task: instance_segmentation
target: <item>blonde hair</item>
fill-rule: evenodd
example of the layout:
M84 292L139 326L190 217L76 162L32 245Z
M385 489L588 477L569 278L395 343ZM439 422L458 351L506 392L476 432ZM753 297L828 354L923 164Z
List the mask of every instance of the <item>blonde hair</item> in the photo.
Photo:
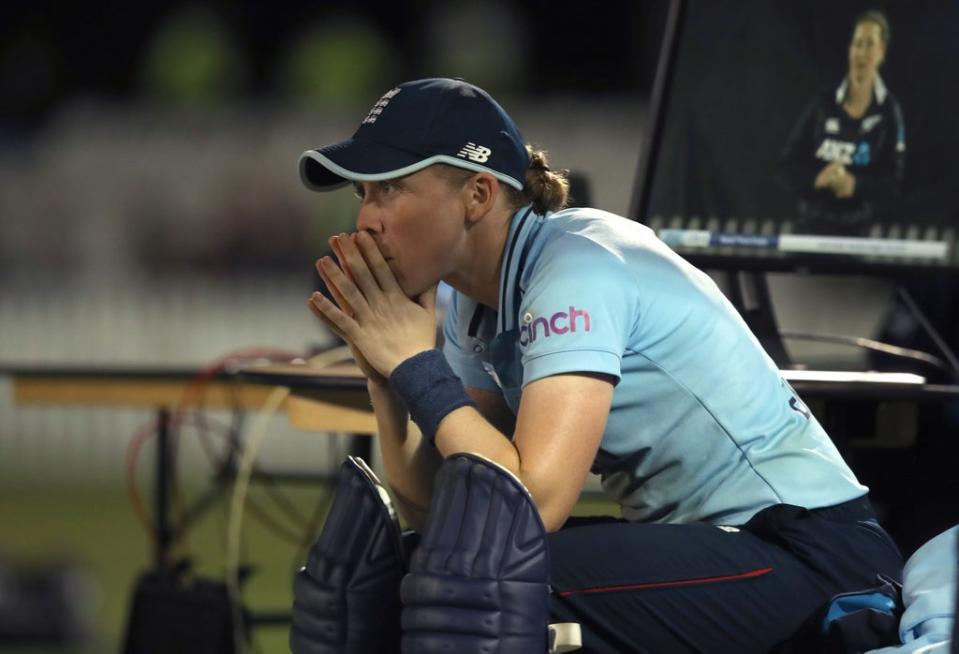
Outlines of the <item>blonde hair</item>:
M508 203L514 210L531 203L534 211L541 214L551 211L557 211L566 208L569 198L568 170L551 171L548 164L547 153L541 150L534 150L530 144L526 146L531 163L527 170L524 186L522 191L505 184L501 186ZM435 168L438 174L453 187L461 187L476 172L445 164L437 164Z

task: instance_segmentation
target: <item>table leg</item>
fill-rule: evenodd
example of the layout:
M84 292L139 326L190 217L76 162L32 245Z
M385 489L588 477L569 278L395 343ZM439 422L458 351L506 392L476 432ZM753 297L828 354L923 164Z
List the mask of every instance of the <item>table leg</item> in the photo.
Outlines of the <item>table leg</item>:
M161 572L171 570L170 551L174 536L170 516L170 496L172 481L172 473L170 443L170 431L171 415L169 409L162 408L158 410L157 427L155 485L155 514L154 518L156 538L156 569Z

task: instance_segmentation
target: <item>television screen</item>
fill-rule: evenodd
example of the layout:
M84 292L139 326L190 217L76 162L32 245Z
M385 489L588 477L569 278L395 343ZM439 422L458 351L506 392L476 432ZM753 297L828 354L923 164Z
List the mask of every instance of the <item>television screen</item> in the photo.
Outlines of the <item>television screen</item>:
M632 216L654 228L670 246L702 264L730 264L785 269L792 267L959 266L959 120L955 117L959 102L959 3L925 0L880 3L770 0L689 0L679 4L653 106L652 137Z

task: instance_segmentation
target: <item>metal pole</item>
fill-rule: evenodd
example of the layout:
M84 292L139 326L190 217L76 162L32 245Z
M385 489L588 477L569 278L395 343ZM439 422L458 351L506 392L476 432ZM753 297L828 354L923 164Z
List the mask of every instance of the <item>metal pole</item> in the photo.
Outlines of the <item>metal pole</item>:
M158 410L156 451L155 504L156 563L157 571L163 572L171 570L170 550L174 536L169 514L171 482L170 439L170 410L164 407Z

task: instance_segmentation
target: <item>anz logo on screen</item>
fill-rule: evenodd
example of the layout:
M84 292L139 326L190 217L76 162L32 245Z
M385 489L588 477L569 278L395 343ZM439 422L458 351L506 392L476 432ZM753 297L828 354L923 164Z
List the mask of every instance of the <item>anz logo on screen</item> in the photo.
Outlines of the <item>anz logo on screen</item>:
M871 160L871 151L869 143L863 142L858 144L827 138L822 141L816 153L816 158L830 162L836 161L845 165L868 166Z

